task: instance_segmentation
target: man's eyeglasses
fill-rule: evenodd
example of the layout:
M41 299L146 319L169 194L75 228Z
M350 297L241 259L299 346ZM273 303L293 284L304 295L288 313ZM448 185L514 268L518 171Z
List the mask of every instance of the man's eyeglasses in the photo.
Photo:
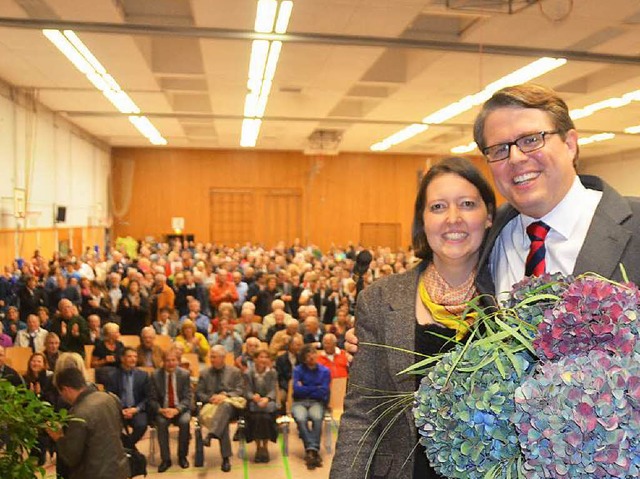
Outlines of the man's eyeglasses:
M510 156L511 147L515 144L522 153L528 153L540 149L545 146L545 137L548 135L557 134L561 132L558 130L554 130L550 131L543 131L522 136L511 142L502 143L490 146L483 149L482 152L490 163L505 160Z

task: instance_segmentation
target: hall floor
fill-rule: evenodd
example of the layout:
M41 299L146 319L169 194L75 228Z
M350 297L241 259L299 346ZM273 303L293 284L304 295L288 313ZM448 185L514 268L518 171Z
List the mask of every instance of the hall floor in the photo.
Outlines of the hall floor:
M210 447L205 447L205 462L204 467L197 468L193 466L194 442L192 434L189 458L190 465L189 469L182 469L178 466L176 454L177 446L177 429L170 428L170 443L173 466L163 473L157 473L157 467L160 461L157 443L155 458L147 465L148 479L208 479L214 477L218 479L299 479L303 478L328 479L336 438L336 428L332 428L331 454L325 449L325 438L322 439L322 449L320 453L324 462L323 467L310 471L306 467L304 460L304 449L297 433L296 425L292 422L290 427L289 440L289 456L282 456L283 438L282 433L278 438L278 443L269 443L270 463L254 463L255 447L253 443L247 445L247 461L238 457L239 443L235 440L232 444L234 455L231 460L232 470L228 473L223 473L220 469L221 461L218 442L213 440ZM144 437L138 444L138 449L150 460L150 434L148 430ZM55 464L50 462L46 464L47 479L55 479ZM235 425L232 425L231 434L235 433Z

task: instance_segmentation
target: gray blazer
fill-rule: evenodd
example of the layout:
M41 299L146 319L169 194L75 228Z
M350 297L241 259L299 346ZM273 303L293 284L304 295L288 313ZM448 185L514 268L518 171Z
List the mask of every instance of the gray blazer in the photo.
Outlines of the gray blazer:
M638 284L640 279L640 198L624 197L598 177L580 174L580 180L586 188L602 191L603 195L594 215L584 243L579 253L573 273L595 272L605 277L618 281L622 280L619 264L623 264L630 280ZM493 247L499 234L507 223L519 213L510 205L505 205L498 211L481 256L480 264L487 264ZM477 281L481 292L494 294L494 285L487 267L479 272Z
M224 392L230 397L235 397L244 396L244 382L240 370L234 366L229 366L225 365L222 369L222 375L220 383L216 386L216 382L215 373L212 366L203 371L199 379L196 390L196 399L201 402L208 403L211 396Z
M366 431L385 410L380 408L370 411L386 400L370 396L399 392L412 393L416 388L415 376L395 374L415 363L414 355L385 348L361 344L350 369L349 384L345 402L345 410L341 420L336 450L330 474L331 479L382 477L411 479L413 475L414 459L414 447L417 441L417 434L412 415L411 406L400 413L376 448L375 443L395 413L384 418L372 431L360 445ZM361 343L365 342L396 347L413 351L415 347L415 309L416 293L421 269L417 267L405 273L386 277L375 282L359 295L356 313L356 335ZM375 452L368 476L365 476L366 463L375 448Z

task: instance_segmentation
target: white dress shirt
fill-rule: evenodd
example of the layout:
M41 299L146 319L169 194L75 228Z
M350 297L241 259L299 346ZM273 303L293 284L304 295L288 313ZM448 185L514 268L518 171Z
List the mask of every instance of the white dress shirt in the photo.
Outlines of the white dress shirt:
M568 193L554 209L542 218L534 218L521 214L512 219L501 231L493 248L490 259L491 274L494 279L496 296L500 299L504 299L505 293L510 291L513 285L524 278L525 264L530 248L530 240L525 229L534 221L540 220L550 226L550 230L545 240L546 254L545 258L546 272L551 273L559 272L569 274L573 273L577 258L584 242L596 209L602 197L602 192L585 188L576 176Z

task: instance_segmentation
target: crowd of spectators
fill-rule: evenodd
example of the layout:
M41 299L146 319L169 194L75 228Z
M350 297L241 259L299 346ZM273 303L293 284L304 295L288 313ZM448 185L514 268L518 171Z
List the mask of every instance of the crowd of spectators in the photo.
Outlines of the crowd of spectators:
M306 450L305 461L310 469L320 466L318 417L328 403L328 378L348 377L348 362L343 348L346 331L352 326L357 286L352 274L359 247L333 247L324 253L314 246L304 247L297 242L286 248L283 243L271 250L251 245L232 247L177 242L172 244L141 243L135 258L115 249L104 259L88 248L84 254L44 258L37 250L31 258L21 259L5 267L0 279L0 347L31 347L33 354L25 380L32 389L47 379L45 371L53 371L61 352L74 352L84 357L87 345L94 345L90 361L97 383L120 398L123 418L132 431L124 445L132 448L153 421L159 429L162 472L171 466L165 430L170 422L180 425L179 465L188 468L186 456L188 437L184 429L191 415L187 403L196 399L215 406L207 440L220 439L223 471L230 471L228 424L238 409L246 409L248 439L256 441L256 462L268 462L267 442L276 440L275 417L283 412L288 389L292 383L294 413ZM375 253L364 282L406 270L414 260L412 253L380 248ZM190 369L192 377L200 377L194 394L184 390L183 372L174 380L177 365ZM141 337L138 348L124 347L121 335ZM16 383L15 372L6 366L1 349L0 377L6 374ZM159 347L156 343L157 336L168 337L169 347ZM182 359L196 355L198 365ZM232 397L243 397L245 402L233 401Z

